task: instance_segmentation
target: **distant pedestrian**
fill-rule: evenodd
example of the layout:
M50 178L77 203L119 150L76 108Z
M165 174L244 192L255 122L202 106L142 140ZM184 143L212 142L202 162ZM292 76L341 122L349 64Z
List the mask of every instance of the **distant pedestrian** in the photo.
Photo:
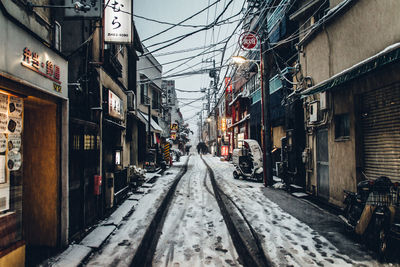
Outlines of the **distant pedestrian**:
M197 146L196 146L198 153L199 154L200 154L201 148L200 144L199 142Z

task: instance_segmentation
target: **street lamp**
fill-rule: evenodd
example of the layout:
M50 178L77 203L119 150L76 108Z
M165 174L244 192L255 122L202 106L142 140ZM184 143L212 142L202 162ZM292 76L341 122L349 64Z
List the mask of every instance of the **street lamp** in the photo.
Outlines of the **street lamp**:
M263 59L261 49L260 50L260 60L254 60L248 59L242 56L231 56L232 60L237 64L243 64L247 62L254 62L257 66L261 79L261 86L262 122L262 132L263 136L262 141L262 146L264 151L263 156L263 175L264 185L267 186L272 180L272 157L270 149L271 147L271 127L269 107L270 99L269 88L269 83L267 83L268 86L264 86L264 78L268 81L269 77L263 77L263 73L265 76L265 64L261 67L260 65ZM264 93L264 87L267 87L267 91Z
M246 57L242 56L233 56L230 58L234 61L233 62L239 65L241 65L245 63L250 62L254 63L257 65L257 69L259 73L260 71L260 66L259 64L260 60L255 60L247 59Z

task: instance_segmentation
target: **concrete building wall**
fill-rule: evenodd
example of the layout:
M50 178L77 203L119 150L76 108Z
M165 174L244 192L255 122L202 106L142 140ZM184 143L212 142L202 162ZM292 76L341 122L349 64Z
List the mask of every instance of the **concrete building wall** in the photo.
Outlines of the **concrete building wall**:
M330 77L379 52L392 44L400 41L400 16L398 16L398 10L400 10L400 1L394 0L377 1L365 0L359 0L346 12L331 23L320 29L316 36L308 43L304 45L304 52L300 57L302 68L305 76L312 76L315 85Z
M304 76L310 76L316 85L364 60L369 58L391 45L400 41L400 19L397 14L400 9L400 2L395 0L382 1L360 0L354 2L348 10L323 27L304 43L300 53L300 62ZM341 207L343 198L343 189L355 191L356 185L360 178L356 168L360 166L360 139L357 133L357 106L356 99L357 95L373 88L378 88L390 82L395 78L388 79L389 74L384 71L372 73L368 78L363 77L351 83L340 87L332 93L328 94L329 112L321 112L327 115L325 125L312 125L308 124L307 145L311 152L311 166L307 173L307 187L311 191L317 187L317 165L316 132L318 128L327 127L328 131L329 169L329 201ZM335 130L334 115L348 113L350 122L350 134L348 139L335 140ZM319 99L319 93L305 99L306 104ZM330 1L331 8L341 1ZM372 86L370 81L375 81ZM304 121L308 120L307 114Z

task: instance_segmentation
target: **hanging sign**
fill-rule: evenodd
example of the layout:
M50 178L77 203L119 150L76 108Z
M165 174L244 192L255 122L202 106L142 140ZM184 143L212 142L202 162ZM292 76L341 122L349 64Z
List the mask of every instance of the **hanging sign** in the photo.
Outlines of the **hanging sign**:
M105 0L105 11L104 16L105 42L120 43L132 43L132 15L131 0Z
M222 131L226 131L226 125L227 127L226 120L225 118L221 118L221 129Z
M228 93L232 93L232 86L231 77L225 77L225 84L226 92Z
M239 44L242 49L247 50L253 49L257 46L258 42L258 38L257 38L256 34L255 34L251 32L245 32L241 34L239 38Z

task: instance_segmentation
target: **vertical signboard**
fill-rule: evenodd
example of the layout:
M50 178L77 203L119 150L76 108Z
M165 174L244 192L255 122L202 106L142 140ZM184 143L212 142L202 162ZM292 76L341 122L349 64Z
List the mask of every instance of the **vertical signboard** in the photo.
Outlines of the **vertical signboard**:
M105 0L104 23L105 38L105 42L116 43L132 43L132 0Z
M114 93L110 90L108 92L108 115L109 115L117 119L123 120L123 101Z

